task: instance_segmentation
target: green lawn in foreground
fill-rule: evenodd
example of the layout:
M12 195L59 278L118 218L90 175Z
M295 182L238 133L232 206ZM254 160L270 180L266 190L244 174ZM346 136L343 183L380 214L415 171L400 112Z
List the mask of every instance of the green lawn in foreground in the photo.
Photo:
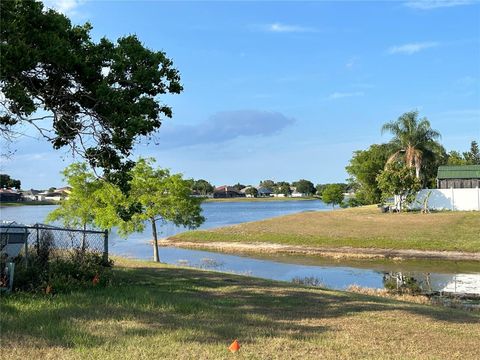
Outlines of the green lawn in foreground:
M402 249L480 252L480 212L441 212L428 214L414 213L383 214L375 207L361 207L325 212L307 212L209 230L193 231L175 235L173 239L203 242L210 242L221 241L247 243L258 242L325 247L339 247L346 246L366 248Z
M117 260L113 286L69 294L46 295L16 294L1 297L1 354L4 359L225 359L233 358L246 359L356 359L360 358L379 359L452 358L477 359L480 352L480 315L452 309L414 304L350 293L295 286L291 284L205 271L164 266L152 263ZM227 347L237 337L242 347L238 354L228 354Z

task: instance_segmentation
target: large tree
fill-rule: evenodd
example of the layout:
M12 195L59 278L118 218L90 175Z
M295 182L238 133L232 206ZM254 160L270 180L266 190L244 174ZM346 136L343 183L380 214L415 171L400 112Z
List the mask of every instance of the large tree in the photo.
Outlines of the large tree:
M0 188L15 188L19 190L21 187L21 181L16 179L11 178L9 175L5 174L0 174Z
M465 159L467 164L472 165L480 165L480 152L477 141L471 141L470 151L462 153Z
M389 132L394 136L390 142L393 146L395 150L387 161L389 163L402 159L407 167L415 170L415 177L420 178L424 160L428 157L433 157L438 145L436 140L440 138L440 133L432 129L427 118L419 118L418 111L411 111L403 114L396 120L384 124L382 128L382 133Z
M382 191L382 198L385 200L391 197L398 196L399 198L398 210L403 210L405 206L413 202L417 193L421 187L420 179L416 177L414 169L410 168L404 166L403 162L395 161L396 162L389 163L385 169L377 177L379 186Z
M202 210L200 206L202 199L191 197L192 181L183 179L181 174L170 174L168 170L153 167L153 159L140 159L131 171L130 191L127 195L117 201L124 207L124 201L131 207L137 207L137 211L128 219L114 218L113 224L117 225L121 234L126 235L133 232L144 230L145 223L149 222L151 226L153 239L154 261L159 262L157 223L170 222L178 226L183 226L192 229L201 225L205 219L201 214ZM115 210L104 213L115 214Z
M344 189L341 184L329 184L323 189L322 196L322 201L326 203L327 204L331 204L333 208L335 205L339 204L343 201L344 197Z
M208 181L203 179L200 179L193 182L192 190L198 193L199 195L206 196L212 193L213 193L214 189L213 185L211 185Z
M315 194L316 190L316 189L313 183L308 180L302 179L301 179L291 184L296 188L296 192L305 194L308 196Z
M160 127L163 117L172 117L172 109L161 102L157 96L168 93L180 93L182 89L178 72L164 52L146 49L134 34L120 38L115 43L104 37L97 42L91 39L90 32L92 28L89 23L76 27L62 14L44 8L41 2L30 0L0 1L1 22L0 33L0 83L2 95L0 102L0 133L6 138L16 134L24 123L31 125L57 149L68 146L76 153L84 157L93 168L103 168L105 177L127 189L128 171L134 164L128 158L134 145L141 137L149 137Z
M390 144L373 144L368 149L364 150L355 151L353 156L346 168L347 171L351 177L349 181L351 185L355 190L355 197L361 204L371 204L378 203L381 199L381 191L378 186L377 175L384 169L388 159L393 151L393 146Z

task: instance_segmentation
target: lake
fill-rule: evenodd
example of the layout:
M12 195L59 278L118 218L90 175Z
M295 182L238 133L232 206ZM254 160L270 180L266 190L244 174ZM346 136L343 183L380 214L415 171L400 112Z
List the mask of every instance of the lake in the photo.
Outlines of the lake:
M192 250L173 247L160 247L161 261L166 263L242 274L277 280L309 279L326 287L334 289L345 289L352 285L374 288L384 288L386 284L412 278L416 284L426 291L442 291L456 293L480 294L480 265L474 262L456 262L424 260L394 262L385 260L339 261L312 256L272 255L265 256L257 255L239 256L207 251ZM305 211L327 211L331 208L320 201L300 201L240 202L209 202L202 204L204 214L206 221L201 228L207 229ZM126 239L122 239L113 232L110 237L110 253L117 255L141 259L152 259L152 253L150 227L146 226L145 232L131 235ZM14 220L19 223L30 224L43 222L48 212L52 211L56 206L25 206L0 208L1 220ZM186 229L167 224L159 229L161 237L171 236Z

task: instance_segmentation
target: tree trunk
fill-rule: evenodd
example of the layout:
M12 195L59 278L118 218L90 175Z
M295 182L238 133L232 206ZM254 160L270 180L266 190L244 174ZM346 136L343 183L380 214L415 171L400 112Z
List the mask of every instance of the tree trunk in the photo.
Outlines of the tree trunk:
M81 248L82 253L84 253L86 249L86 229L87 225L86 222L84 222L83 227L82 239Z
M158 239L157 234L156 223L154 218L151 218L152 229L153 239L154 260L156 262L160 262L158 247Z

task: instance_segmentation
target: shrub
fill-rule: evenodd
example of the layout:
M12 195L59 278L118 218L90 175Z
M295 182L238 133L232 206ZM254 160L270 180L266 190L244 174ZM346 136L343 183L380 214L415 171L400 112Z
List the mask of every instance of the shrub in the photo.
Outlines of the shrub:
M24 258L17 258L16 263L14 285L15 290L39 292L44 291L48 287L55 292L68 292L77 289L109 285L111 278L111 269L112 261L105 265L101 255L93 252L87 252L79 250L74 250L58 252L58 249L53 258L51 250L48 256L49 261L45 262L45 254L40 252L31 252L28 259L28 267Z

